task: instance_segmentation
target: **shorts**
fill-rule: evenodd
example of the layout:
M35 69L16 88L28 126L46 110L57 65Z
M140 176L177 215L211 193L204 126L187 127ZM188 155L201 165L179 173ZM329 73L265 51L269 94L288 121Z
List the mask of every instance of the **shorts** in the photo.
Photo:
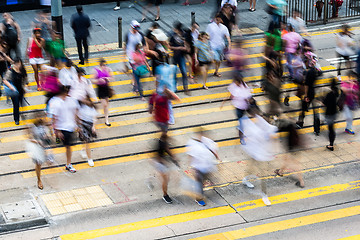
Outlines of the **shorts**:
M343 58L344 60L349 61L350 60L350 56L345 56L338 53L337 54L338 59L339 58Z
M224 50L221 48L217 49L213 49L214 55L214 60L218 62L222 61L224 58L224 52L223 54Z
M169 170L169 168L164 164L157 161L154 161L154 166L157 171L162 174L166 174Z
M63 138L62 141L64 146L71 146L71 145L73 141L73 132L65 131L66 130L61 130L62 134L63 134Z
M207 62L199 61L199 66L204 66L209 65L213 62L207 61Z
M104 99L109 98L109 86L107 85L98 85L97 88L98 98L100 99Z
M43 58L30 58L29 61L30 64L33 65L37 65L44 64L45 62Z
M168 124L167 123L159 122L155 122L157 126L161 129L162 132L167 132L168 130Z

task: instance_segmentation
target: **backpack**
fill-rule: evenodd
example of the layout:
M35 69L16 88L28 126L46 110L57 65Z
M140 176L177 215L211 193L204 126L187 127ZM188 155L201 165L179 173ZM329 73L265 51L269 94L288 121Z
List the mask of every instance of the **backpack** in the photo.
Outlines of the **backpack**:
M3 23L5 27L4 36L5 41L10 45L12 46L16 44L18 39L18 34L16 28L13 26L4 22Z

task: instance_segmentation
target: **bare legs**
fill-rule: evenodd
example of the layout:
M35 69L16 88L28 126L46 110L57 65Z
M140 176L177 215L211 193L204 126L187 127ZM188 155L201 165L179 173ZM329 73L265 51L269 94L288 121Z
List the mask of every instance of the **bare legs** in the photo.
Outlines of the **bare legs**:
M256 7L256 0L250 0L249 3L250 5L249 10L254 11L255 11Z
M208 89L208 87L206 86L208 71L209 66L207 64L205 65L200 67L201 72L203 79L203 87L204 89Z
M71 159L72 155L71 146L65 146L66 151L66 155L67 165L70 165L71 163Z
M105 99L101 99L101 103L103 108L105 119L105 124L108 125L109 125L109 121L108 117L109 117L108 107L109 103L109 99L107 98Z
M37 180L38 188L42 190L43 189L43 185L41 179L41 165L39 164L35 164L35 170L37 178Z
M38 72L40 65L36 64L33 64L31 65L34 71L34 77L37 84L37 90L40 91L39 75L39 72Z

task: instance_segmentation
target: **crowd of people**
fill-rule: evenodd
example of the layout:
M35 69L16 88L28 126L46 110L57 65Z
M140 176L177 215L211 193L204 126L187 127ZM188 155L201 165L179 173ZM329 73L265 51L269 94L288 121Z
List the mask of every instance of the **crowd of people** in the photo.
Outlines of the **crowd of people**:
M329 144L325 147L333 152L335 137L334 124L339 111L343 111L346 117L346 133L355 134L352 129L353 113L359 105L359 92L358 75L350 70L346 77L341 77L341 60L338 69L338 77L333 79L328 94L318 97L315 91L315 81L322 73L314 47L309 39L309 35L299 10L294 9L290 17L285 20L285 10L286 2L281 0L268 0L268 12L272 17L265 35L265 46L263 56L265 62L264 75L261 86L269 101L267 109L260 109L257 105L253 91L244 80L248 63L247 52L243 45L244 38L237 34L236 9L237 1L219 1L219 9L207 26L205 31L199 31L200 27L195 21L188 28L178 21L174 23L172 32L168 37L156 21L144 33L138 21L132 20L126 37L124 50L128 60L126 72L132 74L133 91L146 101L141 81L144 76L155 76L155 92L150 96L148 109L161 133L156 149L157 154L154 160L154 167L159 173L162 182L163 198L166 203L172 202L167 190L169 178L169 161L180 166L169 146L168 128L175 123L172 101L182 101L177 92L177 72L180 71L184 94L190 95L189 83L197 82L195 75L201 75L203 89L208 89L207 81L210 68L214 68L213 77L221 78L220 64L225 61L232 67L233 82L228 86L229 96L223 103L230 99L234 107L239 124L237 130L242 148L251 158L243 182L248 188L254 188L253 180L258 173L265 175L271 169L270 161L274 159L273 144L272 140L278 131L287 131L287 150L290 154L280 169L273 170L275 174L281 176L289 170L298 172L302 168L294 153L304 145L296 129L303 128L307 110L313 109L315 135L320 133L319 107L325 106L325 120L329 130ZM34 162L38 181L38 188L43 189L41 178L41 165L47 161L55 161L51 149L53 135L56 143L62 142L66 151L66 170L72 173L77 172L72 163L72 147L76 132L84 146L81 156L88 161L89 166L94 166L89 143L97 137L95 125L98 117L97 102L102 106L106 127L111 127L109 116L109 100L115 93L110 84L114 79L112 71L103 58L99 58L99 65L94 68L90 78L85 78L86 73L84 69L76 65L68 58L60 32L57 32L49 18L49 11L43 10L38 12L32 24L33 31L26 48L25 58L33 68L37 91L45 91L46 107L44 114L36 114L34 122L28 127L29 139L26 148ZM28 78L19 49L21 38L21 29L10 13L4 13L1 25L0 56L0 67L4 93L12 101L14 121L19 126L20 118L19 107L26 104L25 93L28 89ZM196 187L191 189L197 203L202 206L206 205L203 193L203 182L216 170L215 161L220 161L217 144L206 136L204 129L199 128L196 136L188 142L186 153L190 156ZM80 60L79 65L84 65L89 59L88 43L90 20L81 6L76 6L77 13L72 16L70 23L74 31ZM347 25L343 25L341 32L336 35L337 42L336 51L338 56L346 61L346 68L352 69L350 57L356 53L356 42ZM301 110L297 121L293 121L285 113L291 101L289 94L282 91L282 85L287 81L297 85L296 97L300 100ZM266 190L266 184L262 181L260 194L265 204L270 205ZM305 184L302 174L297 172L296 186L303 188ZM255 11L256 0L250 2L250 11ZM160 19L159 10L155 21ZM285 69L281 62L286 59ZM46 118L52 119L50 125ZM284 94L284 102L280 101Z

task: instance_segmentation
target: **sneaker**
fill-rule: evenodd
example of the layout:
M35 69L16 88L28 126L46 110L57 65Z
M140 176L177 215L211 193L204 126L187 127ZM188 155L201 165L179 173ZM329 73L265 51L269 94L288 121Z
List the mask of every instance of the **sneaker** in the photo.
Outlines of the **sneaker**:
M87 159L87 155L85 150L83 148L80 152L80 154L83 159Z
M114 11L120 10L120 6L115 6L114 9Z
M94 167L94 163L92 159L88 159L88 163L90 167Z
M66 169L67 170L72 173L75 173L76 171L76 169L71 165L73 164L68 164L70 165L65 165Z
M172 199L167 195L163 196L163 200L168 204L171 204L172 203Z
M198 204L198 205L202 206L206 206L206 203L202 200L195 200Z
M355 133L353 130L349 129L345 129L345 132L349 134L354 135Z
M266 195L262 197L262 199L264 203L266 206L270 206L271 204L270 199L269 201L268 195L267 197Z
M19 121L15 121L15 125L19 125Z
M253 189L255 186L245 178L244 177L242 181L243 185L244 185L248 187L249 188Z

